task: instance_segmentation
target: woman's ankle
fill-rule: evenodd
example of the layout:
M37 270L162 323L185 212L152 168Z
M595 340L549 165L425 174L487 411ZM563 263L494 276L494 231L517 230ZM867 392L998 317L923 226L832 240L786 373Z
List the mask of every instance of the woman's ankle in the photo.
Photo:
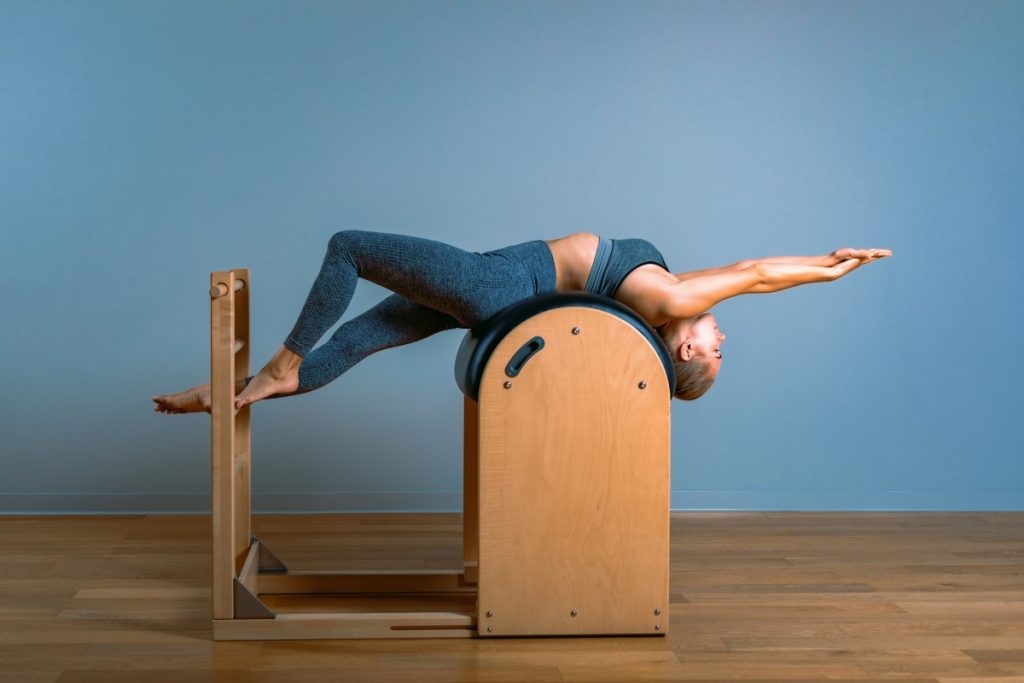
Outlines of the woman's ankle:
M274 370L284 372L295 370L302 364L303 357L293 352L284 346L281 346L267 365Z

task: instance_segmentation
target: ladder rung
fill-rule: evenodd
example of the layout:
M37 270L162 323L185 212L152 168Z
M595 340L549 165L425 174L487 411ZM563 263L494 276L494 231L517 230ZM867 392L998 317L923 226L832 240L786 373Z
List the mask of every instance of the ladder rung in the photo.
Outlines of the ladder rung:
M210 294L211 298L218 298L227 294L228 292L228 287L226 283L218 282L210 288ZM233 285L234 291L239 291L245 288L245 281L240 278L235 278L233 281Z

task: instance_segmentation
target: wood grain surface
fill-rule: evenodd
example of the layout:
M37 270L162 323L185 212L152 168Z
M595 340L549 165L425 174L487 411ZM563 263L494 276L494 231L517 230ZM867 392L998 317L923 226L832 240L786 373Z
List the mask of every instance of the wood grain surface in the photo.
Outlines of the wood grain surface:
M877 680L1008 683L1024 681L1024 513L866 513L676 512L671 514L670 627L666 637L593 637L481 639L212 642L210 619L211 526L209 516L62 516L0 517L0 681L79 683L391 681L766 681ZM356 514L350 515L254 515L254 531L295 570L360 569L458 569L462 566L460 514Z

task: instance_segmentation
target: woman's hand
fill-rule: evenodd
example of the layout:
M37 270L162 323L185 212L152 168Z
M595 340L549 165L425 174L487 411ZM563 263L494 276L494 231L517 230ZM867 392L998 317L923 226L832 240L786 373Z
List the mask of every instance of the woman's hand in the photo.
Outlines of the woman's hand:
M890 249L865 249L841 248L832 252L831 256L836 260L838 265L850 258L857 259L864 263L893 255Z
M891 250L885 249L858 249L845 248L834 251L832 255L837 258L842 258L843 260L827 269L831 274L830 279L835 280L849 273L864 264L892 255Z

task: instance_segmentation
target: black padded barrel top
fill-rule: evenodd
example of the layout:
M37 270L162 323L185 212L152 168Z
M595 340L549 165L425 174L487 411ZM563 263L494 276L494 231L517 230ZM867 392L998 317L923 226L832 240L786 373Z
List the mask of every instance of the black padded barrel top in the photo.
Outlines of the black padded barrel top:
M551 291L530 297L511 305L470 329L466 334L457 352L454 370L457 384L465 395L476 401L483 372L488 360L496 347L509 332L526 320L544 311L562 307L575 306L594 308L610 313L630 324L647 339L658 354L667 376L671 400L675 386L675 374L670 352L657 332L634 310L614 299L582 291L567 292Z

